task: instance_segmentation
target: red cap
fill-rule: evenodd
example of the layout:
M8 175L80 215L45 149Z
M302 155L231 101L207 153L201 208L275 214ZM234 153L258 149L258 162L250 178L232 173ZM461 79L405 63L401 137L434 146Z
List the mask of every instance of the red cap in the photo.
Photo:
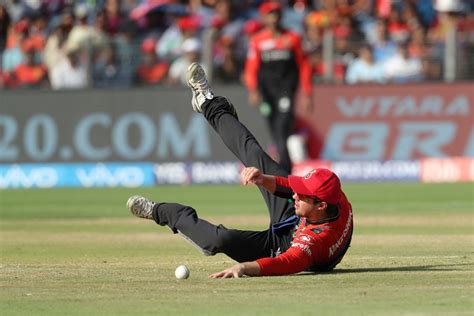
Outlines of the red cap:
M303 177L293 176L288 177L290 188L296 193L315 197L330 204L337 204L342 196L342 193L340 181L336 174L328 169L323 168L319 168L311 171Z
M222 28L226 23L226 22L222 17L218 16L213 16L211 20L210 25L215 28Z
M27 53L36 51L37 49L35 44L32 40L28 38L29 39L24 40L22 44L22 48L23 52Z
M141 45L141 51L144 53L154 53L156 44L157 43L155 39L151 38L144 39Z
M15 24L14 29L16 33L21 33L25 32L28 28L29 26L28 21L24 20L20 20Z
M278 11L281 12L282 8L280 3L278 2L265 2L260 5L259 10L261 15L265 15L269 13L274 11Z
M180 30L185 31L195 31L199 29L200 23L200 22L196 17L192 16L185 16L187 17L183 17L179 18L177 23Z

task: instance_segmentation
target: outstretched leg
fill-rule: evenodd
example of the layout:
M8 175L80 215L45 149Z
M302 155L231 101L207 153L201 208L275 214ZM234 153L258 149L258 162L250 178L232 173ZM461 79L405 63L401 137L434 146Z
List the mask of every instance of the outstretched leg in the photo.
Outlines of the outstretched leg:
M227 98L221 96L217 96L211 100L207 100L203 107L203 114L213 128L220 136L224 143L245 166L251 166L259 168L263 173L270 174L286 177L289 173L279 164L270 158L266 152L262 148L254 136L238 119L234 112L234 108Z
M252 166L258 168L264 173L284 177L288 176L288 172L268 156L251 133L238 119L233 105L224 97L219 96L215 97L208 83L204 72L198 64L192 64L188 70L188 83L193 91L193 97L192 101L193 109L198 112L202 112L209 123L215 130L232 153L246 166ZM269 210L270 214L271 223L278 223L294 214L294 209L292 204L288 200L277 197L262 189L260 189Z
M245 231L232 229L228 229L222 225L215 225L199 218L195 210L190 207L175 203L156 203L139 196L134 196L129 199L127 205L131 212L135 215L143 218L152 219L158 224L162 226L168 226L173 232L181 235L201 252L205 255L214 255L217 253L222 253L239 262L251 261L272 255L272 243L269 231Z

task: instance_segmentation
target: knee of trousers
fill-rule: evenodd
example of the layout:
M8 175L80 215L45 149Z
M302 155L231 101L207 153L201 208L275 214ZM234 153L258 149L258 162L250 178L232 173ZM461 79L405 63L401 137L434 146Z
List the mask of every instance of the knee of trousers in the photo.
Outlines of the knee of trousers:
M232 247L236 242L236 237L232 230L229 230L222 225L219 225L217 229L218 229L218 233L216 236L214 243L214 252L224 252L228 249Z
M178 221L179 221L186 218L187 219L193 221L191 222L195 222L198 220L198 216L196 211L194 208L187 206L186 207L179 209L176 213L177 218L178 216Z

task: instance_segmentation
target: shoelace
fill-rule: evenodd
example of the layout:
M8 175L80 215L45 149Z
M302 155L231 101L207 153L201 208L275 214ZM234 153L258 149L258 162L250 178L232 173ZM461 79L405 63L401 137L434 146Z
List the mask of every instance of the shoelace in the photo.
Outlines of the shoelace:
M198 89L203 90L209 90L209 85L207 80L204 75L200 72L199 71L199 76L195 76L200 78L196 80L193 80L193 85L194 85L198 86L192 89L196 90Z

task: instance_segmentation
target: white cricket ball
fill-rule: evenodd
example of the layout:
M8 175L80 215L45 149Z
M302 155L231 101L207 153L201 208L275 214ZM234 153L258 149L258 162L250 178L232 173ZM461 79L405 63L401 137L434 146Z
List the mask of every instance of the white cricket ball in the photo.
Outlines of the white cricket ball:
M175 275L177 279L186 279L189 277L190 273L190 271L186 265L181 265L177 267L175 271Z

